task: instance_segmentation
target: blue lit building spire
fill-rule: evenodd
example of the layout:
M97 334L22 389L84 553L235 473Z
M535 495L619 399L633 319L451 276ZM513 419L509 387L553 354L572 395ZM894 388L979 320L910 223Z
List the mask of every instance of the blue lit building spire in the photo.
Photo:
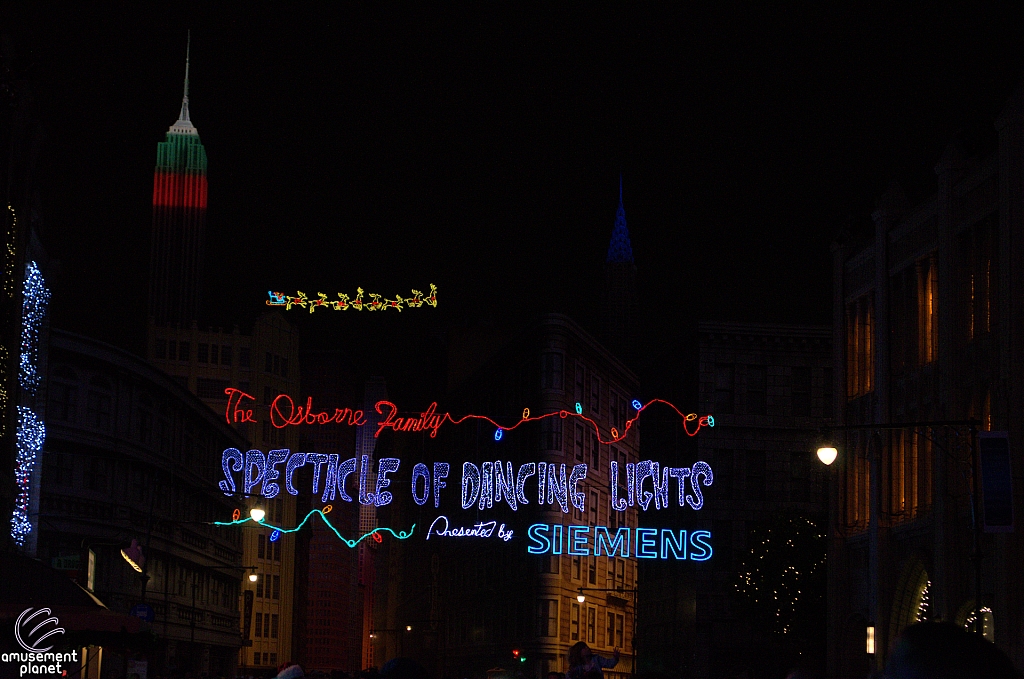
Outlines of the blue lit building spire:
M612 235L606 258L606 263L634 263L633 255L626 220L622 197L622 177L620 174L620 190L619 203Z

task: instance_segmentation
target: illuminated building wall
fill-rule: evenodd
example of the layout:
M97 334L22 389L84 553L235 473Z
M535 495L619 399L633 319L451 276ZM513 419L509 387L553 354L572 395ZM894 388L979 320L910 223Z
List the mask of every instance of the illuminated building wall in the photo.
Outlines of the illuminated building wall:
M156 166L154 172L149 292L149 314L158 326L179 324L186 327L197 318L200 296L201 262L207 202L207 158L197 130L190 120L188 88L189 67L186 59L184 95L178 120L168 130L165 141L158 143Z
M881 196L870 218L853 224L833 246L833 305L836 387L839 423L848 425L978 419L980 430L1006 431L1009 435L1017 537L1021 534L1019 471L1024 463L1020 442L1024 437L1024 357L1019 339L1024 331L1024 248L1018 235L1024 231L1024 93L1018 87L995 120L995 143L972 158L959 139L954 139L937 160L935 193L915 206L895 183ZM897 635L926 609L928 618L967 625L975 607L969 430L909 427L876 435L852 433L838 440L830 513L838 529L829 542L829 676L855 676L883 666ZM986 633L1020 668L1024 663L1024 595L1017 583L1024 542L1007 534L981 535L981 601ZM865 626L874 624L875 651L872 668L865 657ZM917 171L924 177L933 168L924 166Z
M617 444L600 444L577 420L554 417L515 429L496 441L493 426L466 424L441 431L435 440L427 434L381 434L376 455L435 461L511 460L513 467L528 461L566 464L587 461L591 470L579 488L587 493L586 513L533 502L512 512L507 506L450 513L456 525L472 525L475 521L494 519L514 527L517 538L507 544L495 539L383 540L377 562L374 617L374 662L378 666L399 654L416 658L435 676L477 676L496 666L523 671L527 677L544 677L547 671L565 671L568 648L580 639L605 656L617 647L624 651L619 665L604 675L617 678L630 676L634 615L632 592L589 592L582 606L575 598L579 587L635 589L636 559L526 553L526 530L532 522L637 527L638 511L611 512L608 470L610 461L637 462L641 437L632 434ZM492 355L472 365L461 365L473 351L448 355L453 375L459 375L444 403L447 411L485 413L500 421L516 422L526 406L531 412L574 411L576 402L597 422L605 438L613 427L621 428L639 388L636 376L570 318L547 314L517 334L477 337ZM430 503L417 508L404 482L393 503L377 509L381 525L429 524L439 513ZM521 650L527 661L511 668L513 647ZM453 469L451 483L457 485L460 472Z
M149 361L200 398L223 421L227 400L224 388L237 388L256 397L257 413L255 423L236 422L234 426L251 445L264 450L282 448L299 449L298 427L279 429L270 426L267 407L278 393L300 393L299 334L278 312L269 312L258 318L250 335L235 329L230 332L210 329L200 330L194 322L187 328L149 325ZM243 563L256 566L269 583L269 593L262 580L256 584L243 581L243 588L254 591L253 647L244 649L238 666L269 668L294 659L292 639L295 598L295 536L284 535L268 550L267 536L257 531L243 531ZM267 517L277 513L282 524L294 525L297 512L295 497L285 494L266 502ZM256 613L262 622L271 619L255 635ZM247 511L251 501L242 508Z
M230 515L236 504L220 494L212 481L220 468L220 452L226 447L246 446L246 440L214 412L167 375L133 355L99 341L53 329L50 340L45 443L42 472L38 558L88 587L90 551L94 561L93 592L113 611L124 614L143 600L142 580L118 551L134 538L143 549L149 580L144 599L156 612L150 628L155 639L148 653L150 673L161 676L235 676L240 642L239 595L243 572L242 540L245 532L218 530L204 522ZM103 654L103 668L119 666L119 644L111 644Z

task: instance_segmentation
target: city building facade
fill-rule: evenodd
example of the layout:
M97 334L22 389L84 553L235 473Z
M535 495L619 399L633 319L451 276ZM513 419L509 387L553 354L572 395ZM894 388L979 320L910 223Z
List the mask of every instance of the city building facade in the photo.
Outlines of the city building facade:
M587 463L588 475L577 487L585 496L584 508L538 502L536 479L529 483L530 503L513 511L504 503L459 512L412 504L409 485L398 486L394 503L378 509L382 526L428 526L445 512L455 526L492 521L514 531L510 541L445 539L383 540L379 564L373 635L379 663L403 654L416 658L435 676L476 676L498 667L543 679L550 671L567 671L568 649L581 640L604 657L621 650L619 665L603 672L607 678L628 676L632 672L637 564L636 554L574 556L557 548L553 553L531 554L526 550L529 525L540 522L565 531L569 525L636 529L639 512L611 510L610 462L636 464L641 442L637 429L615 443L608 443L635 413L631 403L639 388L636 376L568 316L546 314L518 334L492 346L492 355L452 388L443 406L454 415L477 412L509 426L524 417L524 405L535 413L557 413L552 417L529 423L496 439L494 428L482 423L445 427L434 440L429 435L381 434L376 455L451 463L450 486L458 493L463 461L479 465L497 459L509 461L514 469L528 463L553 465L550 470ZM583 419L556 416L558 412L583 414L596 423L601 436ZM618 490L625 494L625 474Z
M714 414L715 427L701 431L697 439L697 458L710 464L715 476L699 519L712 531L715 556L695 568L694 677L735 676L775 662L791 667L811 661L809 650L824 643L824 635L816 639L797 639L799 630L776 630L759 619L756 625L739 588L750 568L751 550L765 529L782 530L781 521L806 520L814 527L805 558L818 563L818 573L805 572L805 586L824 581L827 487L825 471L813 454L816 430L833 423L833 389L832 340L830 327L708 322L699 323L699 412ZM687 641L670 637L673 622L666 618L663 630L652 630L654 646ZM824 600L820 601L819 633L824 622ZM812 612L801 608L797 614L807 617ZM782 592L763 592L775 598Z
M829 544L829 676L854 677L883 664L899 631L918 620L943 620L972 628L980 611L979 630L1010 654L1018 667L1024 665L1020 611L1024 602L1013 568L1024 556L1021 532L983 533L985 504L974 513L976 430L1009 431L1011 468L1020 469L1021 412L1024 405L1024 354L1019 338L1024 331L1024 223L1024 97L1019 89L996 121L997 149L979 157L969 157L958 142L951 143L936 165L937 193L913 207L895 184L882 196L871 227L848 232L834 246L834 330L837 415L841 424L860 428L835 435L839 456L832 475L831 518L834 525ZM1019 516L1021 486L1013 483L1013 505ZM971 421L976 425L942 425L936 423ZM980 561L976 561L975 537L980 540Z
M242 532L215 527L210 522L230 517L235 504L216 490L222 449L245 446L245 439L178 383L136 357L99 341L55 330L50 337L45 450L42 458L37 557L77 580L116 612L127 614L136 604L147 604L155 614L149 626L158 643L148 660L151 673L171 676L187 673L234 676L238 651L241 644L239 606L241 583L249 571L243 569ZM134 545L143 549L135 570L121 554ZM124 674L124 658L106 656L102 663Z

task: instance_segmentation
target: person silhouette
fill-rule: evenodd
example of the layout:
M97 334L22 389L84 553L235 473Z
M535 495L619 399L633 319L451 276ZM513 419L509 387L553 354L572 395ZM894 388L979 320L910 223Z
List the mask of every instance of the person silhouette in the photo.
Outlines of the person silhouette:
M1022 675L1017 671L1009 657L996 646L979 635L947 622L924 622L908 626L898 637L883 673L884 679L961 679L968 677L975 679L1021 679Z

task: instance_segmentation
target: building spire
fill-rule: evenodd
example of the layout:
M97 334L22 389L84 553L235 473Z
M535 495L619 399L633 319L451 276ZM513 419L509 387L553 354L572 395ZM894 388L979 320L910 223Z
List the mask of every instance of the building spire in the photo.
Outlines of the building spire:
M178 120L169 128L168 132L175 134L197 135L198 133L196 129L190 121L189 102L189 78L190 56L190 29L188 33L186 56L186 63L183 98Z
M190 29L188 32L186 58L186 66L184 84L184 92L181 110L179 117L179 121L190 121L189 114L189 109L188 105L189 101L189 73L190 51Z
M622 176L620 173L620 192L619 201L614 228L606 258L607 263L630 263L634 262L622 198Z

